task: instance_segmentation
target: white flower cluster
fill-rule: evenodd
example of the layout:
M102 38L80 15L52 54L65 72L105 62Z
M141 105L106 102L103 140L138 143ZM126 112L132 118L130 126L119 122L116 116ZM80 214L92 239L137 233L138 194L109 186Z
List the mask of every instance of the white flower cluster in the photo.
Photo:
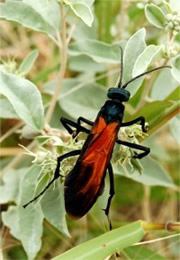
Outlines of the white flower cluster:
M178 33L180 32L180 15L178 14L167 14L166 18L165 29L168 31L174 31Z
M130 148L126 146L120 145L116 145L115 149L113 153L113 156L112 160L114 164L118 166L118 164L121 165L125 172L127 173L127 168L125 168L129 165L133 171L134 168L134 164L133 166L132 161L134 153L133 149ZM148 135L142 131L142 129L141 125L135 124L134 125L126 127L120 128L119 135L118 133L118 138L121 140L126 141L137 144L139 144L139 142L138 138L143 138ZM140 169L141 167L141 165L138 160L137 163ZM148 128L148 124L146 124L145 127Z
M4 72L11 73L17 75L18 75L17 68L17 62L16 64L15 60L10 60L10 59L7 61L5 61L1 59L2 64L0 64L0 70L2 70Z

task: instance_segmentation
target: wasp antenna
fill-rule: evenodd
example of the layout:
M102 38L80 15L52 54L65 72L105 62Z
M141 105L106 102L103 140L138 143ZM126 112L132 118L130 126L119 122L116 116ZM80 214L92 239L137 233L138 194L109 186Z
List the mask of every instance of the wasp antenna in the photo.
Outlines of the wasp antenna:
M125 89L128 85L129 84L139 78L154 71L165 68L171 68L171 66L161 66L150 70L138 75L138 76L135 77L130 80L121 87Z
M121 88L122 83L123 71L123 51L122 47L120 47L121 53L121 59L120 72L120 80L118 86L118 88Z

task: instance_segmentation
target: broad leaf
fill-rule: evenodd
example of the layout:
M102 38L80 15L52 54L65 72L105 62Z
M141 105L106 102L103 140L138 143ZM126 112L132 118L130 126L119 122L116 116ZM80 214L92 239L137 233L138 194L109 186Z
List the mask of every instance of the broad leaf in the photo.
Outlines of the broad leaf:
M159 160L160 162L160 160L164 161L168 161L170 159L170 155L168 154L167 150L165 150L162 146L158 144L157 140L158 132L157 133L150 136L148 136L148 137L143 143L145 146L150 148L150 157L151 155L154 159L155 157L157 161Z
M2 213L3 223L10 228L10 231L12 235L21 241L24 248L27 254L29 259L34 259L37 253L41 247L41 239L42 233L43 215L41 209L39 205L33 206L35 205L30 205L25 209L21 206L26 202L31 199L31 197L34 191L35 185L35 181L37 178L39 171L40 170L38 166L34 165L26 171L22 179L21 180L19 202L19 206L14 207L9 207L8 211Z
M22 205L31 199L34 192L36 179L40 171L40 167L36 165L33 165L33 166L29 168L21 182L21 186L20 189L21 193L20 202L20 207L18 208L18 212L19 224L21 235L21 240L24 248L29 257L29 258L34 257L40 249L41 247L41 239L43 228L42 223L43 225L43 215L39 204L35 206L32 204L28 206L25 210L22 206Z
M9 101L13 107L18 116L33 128L37 130L41 130L44 126L44 111L41 97L40 93L34 84L27 80L19 77L12 74L1 71L0 83L1 87L0 92L5 96L6 96Z
M159 7L153 4L149 4L147 5L146 5L145 9L145 13L146 17L150 23L156 27L161 29L164 28L165 23L166 19L165 20L165 15Z
M21 64L18 70L18 74L19 72L21 76L23 76L27 74L31 69L38 56L39 51L36 49L34 50L26 56L22 63Z
M154 82L153 83L151 94L150 93L151 98L155 99L156 100L163 100L173 91L177 88L178 84L178 82L172 77L171 70L171 69L166 68L168 69L163 69L158 75Z
M85 84L81 83L81 81L77 79L67 79L69 80L64 80L63 83L59 100L59 104L61 109L63 110L57 117L61 117L64 113L65 112L67 116L71 118L76 119L81 116L87 117L90 120L94 120L100 108L104 102L105 102L107 93L103 87L97 84L89 84L85 83ZM55 88L55 81L51 81L53 82L50 82L44 86L44 87L48 93L53 93L53 89ZM95 95L93 94L96 93Z
M111 63L116 64L120 63L120 50L119 46L121 45L113 45L105 43L95 40L90 40L86 39L88 40L79 41L70 45L69 46L68 51L70 55L75 56L82 55L82 54L86 55L90 57L97 62L104 63Z
M143 173L140 177L138 172L133 173L132 178L133 179L144 184L148 185L152 185L152 186L156 185L156 186L158 185L166 187L175 187L175 186L172 179L166 170L161 166L159 162L153 159L149 156L141 160L142 165L144 169L143 172Z
M179 144L180 144L180 117L178 116L175 117L169 121L170 129L172 135Z
M27 170L26 168L20 168L22 169L13 170L13 169L6 172L2 179L2 183L0 186L0 192L1 196L0 197L0 203L2 204L10 202L16 202L17 204L18 200L19 192L21 179L22 179L24 175Z
M22 1L32 7L35 11L39 13L39 14L50 27L51 28L52 26L55 30L56 31L60 29L60 9L59 5L56 0L52 0L48 1L44 0L24 0Z
M145 49L146 48L145 37L145 29L143 28L138 31L133 35L130 38L127 43L125 47L124 54L124 64L123 79L122 84L124 84L129 81L132 77L133 70L137 59ZM136 93L138 86L142 83L138 80L136 80L136 81L128 85L127 90L130 91L131 95L135 94L135 91Z
M67 1L66 4L68 4L75 15L81 19L84 23L90 27L91 27L93 20L93 15L91 11L91 10L88 5L82 2L77 2L71 3Z
M83 243L79 245L52 259L55 260L67 260L72 259L85 260L83 259L90 260L95 259L102 260L108 257L119 250L121 250L124 248L128 247L128 246L140 241L144 235L145 234L142 221L138 221L131 224L115 229L88 241Z
M76 118L72 117L71 118L69 114L68 114L60 107L59 102L57 103L56 104L52 117L50 122L51 126L55 128L62 129L64 132L64 128L63 126L60 122L60 117L64 117L72 120Z
M116 167L116 165L114 165L115 174L116 173L132 179L143 184L153 186L158 186L156 185L167 187L175 187L173 181L166 171L167 170L163 169L161 165L156 161L149 156L144 158L141 161L142 167L143 165L143 170L142 174L139 174L138 170L134 170L129 176L125 175L124 174L120 166ZM129 169L129 172L131 172L131 169Z
M76 26L72 36L72 38L76 40L77 41L82 41L84 39L89 39L93 40L92 39L96 40L97 38L97 28L96 23L93 23L91 27L89 27L84 23L79 23L78 26Z
M174 88L176 89L170 93L166 98L167 101L172 101L170 100L177 101L179 100L180 86L176 87L178 88Z
M19 1L8 1L0 4L0 18L3 19L19 23L23 26L29 28L33 30L42 32L47 34L51 32L54 34L53 29L49 27L47 23L39 13L33 8L29 5L23 2Z
M0 118L19 118L19 116L18 116L10 102L9 102L7 98L0 98L0 108L1 106L0 113Z
M106 92L102 87L97 84L87 84L83 86L83 87L72 93L66 96L66 94L72 90L78 85L77 82L79 81L69 80L64 82L62 90L62 97L59 102L60 105L62 109L72 117L74 118L78 118L79 116L83 116L89 118L90 120L94 120L100 108L103 104L106 98ZM96 93L95 95L93 94Z
M148 67L152 61L155 56L160 52L161 48L161 46L149 45L144 50L139 56L136 61L134 65L133 72L132 76L134 77L144 72Z
M18 207L16 206L10 206L7 211L3 212L2 213L2 220L5 226L9 227L10 231L10 232L16 239L21 240L21 236L19 224L18 211Z
M178 55L178 56L172 59L172 71L171 71L174 78L175 79L180 83L180 55Z
M41 247L42 243L41 239L43 231L43 215L40 206L32 207L34 206L30 206L26 209L22 208L23 207L18 208L18 217L19 227L20 239L25 250L29 258L30 259L34 259Z
M64 191L63 193L64 188L62 184L61 184L59 180L58 179L55 183L55 185L51 185L51 186L46 192L44 196L41 201L41 207L45 218L54 226L61 232L65 234L65 235L69 235L65 218L66 213L64 203Z
M20 188L20 197L18 205L23 205L32 199L35 189L35 184L39 175L41 169L39 165L33 164L29 169L28 167L23 178L21 181ZM31 204L29 207L30 207L33 205ZM25 209L24 210L28 209L28 207Z
M72 56L69 60L69 68L74 71L80 72L85 71L97 72L101 72L105 70L105 66L102 64L97 63L91 58L85 55L81 55L79 56Z
M134 67L132 73L132 78L139 75L147 70L148 67L157 55L160 52L161 48L160 46L148 45L144 50L138 57L134 65ZM132 83L131 82L129 86L127 86L127 89L130 89L131 95L135 94L141 85L144 79L144 77L142 77L140 78Z
M50 180L50 176L49 174L44 172L40 172L38 178L36 182L36 184L34 192L33 197L35 197L40 194L40 193L46 186L49 182ZM45 193L44 194L45 196Z

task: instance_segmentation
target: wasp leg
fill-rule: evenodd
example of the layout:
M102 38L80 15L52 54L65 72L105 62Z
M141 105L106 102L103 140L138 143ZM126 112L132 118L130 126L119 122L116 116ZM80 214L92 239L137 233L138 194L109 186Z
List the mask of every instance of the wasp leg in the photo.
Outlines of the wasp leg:
M122 123L121 126L122 127L129 126L134 124L140 121L140 125L142 126L142 130L143 132L147 132L147 129L145 125L146 122L144 117L142 116L139 117L131 121Z
M83 122L87 124L88 125L93 126L94 124L94 122L87 119L83 117L79 117L77 120L77 125L78 123L81 127L81 122ZM80 131L77 130L75 136L77 136ZM89 132L90 134L90 131Z
M81 125L81 121L91 126L95 125L94 124L94 122L87 119L83 117L79 117L77 120L77 122L80 126Z
M63 116L60 120L61 122L65 128L69 133L70 134L75 138L78 134L80 132L84 132L88 134L90 133L90 130L89 130L82 126L78 123L74 122L73 121L66 118L63 118ZM74 127L76 130L75 132L70 126Z
M113 169L111 163L108 166L109 177L110 181L110 187L109 196L106 208L104 211L105 211L105 215L107 216L109 224L109 229L112 230L112 226L111 221L109 217L109 211L111 204L112 199L115 193L114 186L114 180Z
M142 151L144 152L137 154L139 153L134 153L136 154L132 157L135 158L140 159L147 155L148 153L149 155L150 149L150 148L137 144L124 141L119 140L115 141L119 144L121 144L127 146L131 148L137 149Z
M63 160L72 156L75 156L80 154L81 150L74 150L76 151L72 151L61 156L57 157L57 163L56 170L55 170L53 179L52 179L40 193L40 194L35 197L27 203L22 206L25 208L30 204L36 200L41 196L43 195L45 191L49 188L52 183L61 176L62 178L63 176L59 174L60 164L62 160L63 162Z

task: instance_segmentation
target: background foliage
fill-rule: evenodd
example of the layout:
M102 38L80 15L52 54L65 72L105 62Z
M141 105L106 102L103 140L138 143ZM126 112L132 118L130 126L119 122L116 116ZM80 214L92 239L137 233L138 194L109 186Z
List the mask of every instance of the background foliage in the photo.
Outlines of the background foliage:
M57 259L72 259L72 255L86 259L103 259L116 251L117 247L121 252L121 259L178 259L178 239L175 237L163 240L169 234L163 224L155 228L160 231L151 232L144 236L146 231L154 228L145 225L137 219L159 223L166 223L170 220L178 221L179 150L180 132L178 111L179 107L180 57L180 2L175 0L163 1L133 1L117 0L113 1L73 0L66 1L46 0L9 0L0 2L1 34L1 59L0 96L1 108L0 112L2 133L1 140L1 159L2 177L0 186L2 210L2 246L5 259L48 259L60 255ZM107 179L104 193L90 212L82 219L76 222L66 217L63 194L63 182L59 181L47 191L41 199L24 210L22 206L43 189L50 179L56 166L56 155L82 147L84 136L76 144L58 122L62 116L75 120L80 116L93 120L106 98L107 88L116 86L119 78L120 58L120 45L124 51L124 64L123 83L148 69L169 64L172 68L155 72L130 84L127 89L131 92L131 98L126 106L125 121L129 121L141 115L145 116L149 126L148 135L134 134L132 127L119 134L127 137L131 133L130 141L141 142L151 148L151 154L142 160L131 160L132 150L116 146L112 160L115 173L115 186L116 194L113 200L110 214L114 228L128 225L109 233L107 220L100 209L104 207L108 196L109 184ZM64 162L60 171L67 174L74 163L72 159ZM134 242L139 242L143 237L146 241L162 237L159 242L133 246ZM98 246L98 240L107 245L106 250ZM78 248L74 248L79 244L83 245ZM75 251L67 251L73 247Z

